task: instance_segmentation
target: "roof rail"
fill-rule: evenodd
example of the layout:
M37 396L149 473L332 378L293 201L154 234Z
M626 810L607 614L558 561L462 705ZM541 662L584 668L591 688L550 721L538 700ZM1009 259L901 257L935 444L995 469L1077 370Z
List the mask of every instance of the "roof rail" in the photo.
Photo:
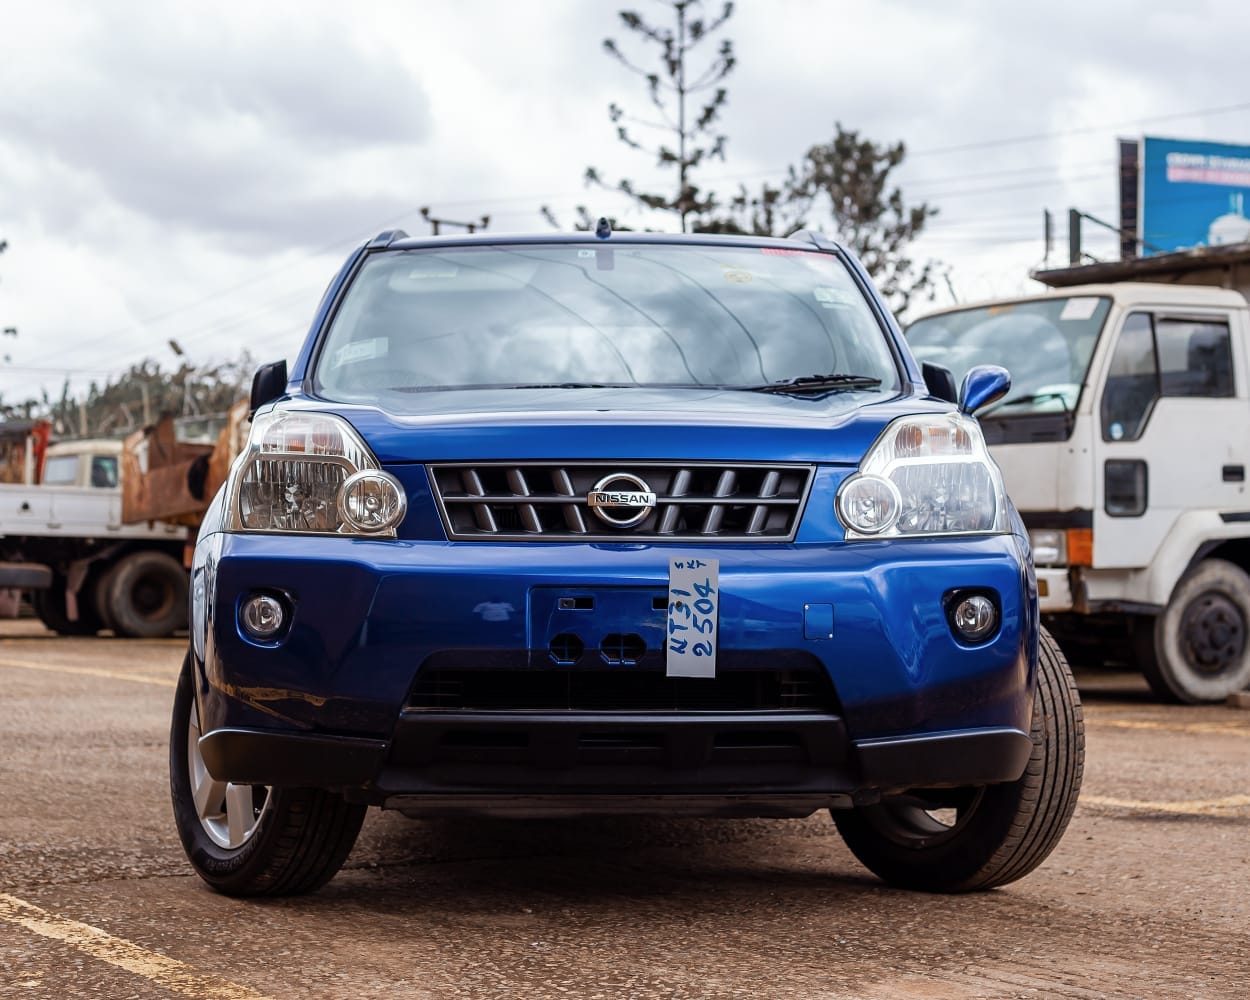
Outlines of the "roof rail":
M408 234L402 228L382 231L367 244L367 249L373 249L386 247L397 240L408 238Z

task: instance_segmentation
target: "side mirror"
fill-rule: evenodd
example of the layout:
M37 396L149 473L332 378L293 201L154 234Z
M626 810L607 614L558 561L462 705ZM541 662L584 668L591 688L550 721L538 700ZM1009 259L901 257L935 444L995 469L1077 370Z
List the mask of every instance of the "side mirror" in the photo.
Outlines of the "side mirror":
M929 362L923 362L922 367L923 376L926 387L931 395L946 402L955 403L959 401L953 375L949 368Z
M286 360L264 364L255 372L252 383L250 399L249 420L259 408L279 397L285 392L288 377Z
M958 403L960 411L966 414L973 414L976 410L999 399L1007 393L1011 386L1011 375L1006 369L996 365L977 365L968 371L961 386Z

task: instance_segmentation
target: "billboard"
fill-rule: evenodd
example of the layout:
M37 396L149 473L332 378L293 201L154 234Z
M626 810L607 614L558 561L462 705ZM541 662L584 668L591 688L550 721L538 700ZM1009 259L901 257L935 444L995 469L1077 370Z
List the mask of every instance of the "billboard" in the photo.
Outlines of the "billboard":
M1142 140L1140 164L1140 221L1138 230L1142 256L1196 247L1250 242L1250 221L1245 213L1250 209L1250 146L1198 141L1146 137Z

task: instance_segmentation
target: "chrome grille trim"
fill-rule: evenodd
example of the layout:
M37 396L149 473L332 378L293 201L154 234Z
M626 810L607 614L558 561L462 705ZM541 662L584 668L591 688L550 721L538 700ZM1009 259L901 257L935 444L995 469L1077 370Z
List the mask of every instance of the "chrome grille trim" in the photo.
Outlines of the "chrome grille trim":
M784 542L793 541L813 478L815 465L794 463L637 462L528 462L433 463L426 467L448 538L457 541L515 540L570 541L654 540ZM642 478L656 495L656 508L635 527L616 529L589 515L587 493L605 476L624 473Z

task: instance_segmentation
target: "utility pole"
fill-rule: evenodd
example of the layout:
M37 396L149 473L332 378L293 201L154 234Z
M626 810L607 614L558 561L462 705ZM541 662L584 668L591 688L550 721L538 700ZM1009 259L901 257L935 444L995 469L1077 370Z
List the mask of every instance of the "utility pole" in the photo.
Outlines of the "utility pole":
M1125 244L1131 242L1134 247L1144 248L1156 253L1164 253L1163 249L1137 237L1136 233L1123 229L1072 207L1069 211L1069 263L1073 266L1079 265L1084 258L1097 260L1082 250L1082 219L1120 236L1121 250Z
M13 326L7 326L3 328L3 334L7 336L17 336L17 328ZM0 255L8 248L8 242L6 239L0 238Z
M460 227L472 235L479 227L483 230L487 229L489 224L489 215L480 216L480 221L464 222L431 216L429 207L420 208L420 214L432 225L432 235L440 235L441 226L446 225Z

